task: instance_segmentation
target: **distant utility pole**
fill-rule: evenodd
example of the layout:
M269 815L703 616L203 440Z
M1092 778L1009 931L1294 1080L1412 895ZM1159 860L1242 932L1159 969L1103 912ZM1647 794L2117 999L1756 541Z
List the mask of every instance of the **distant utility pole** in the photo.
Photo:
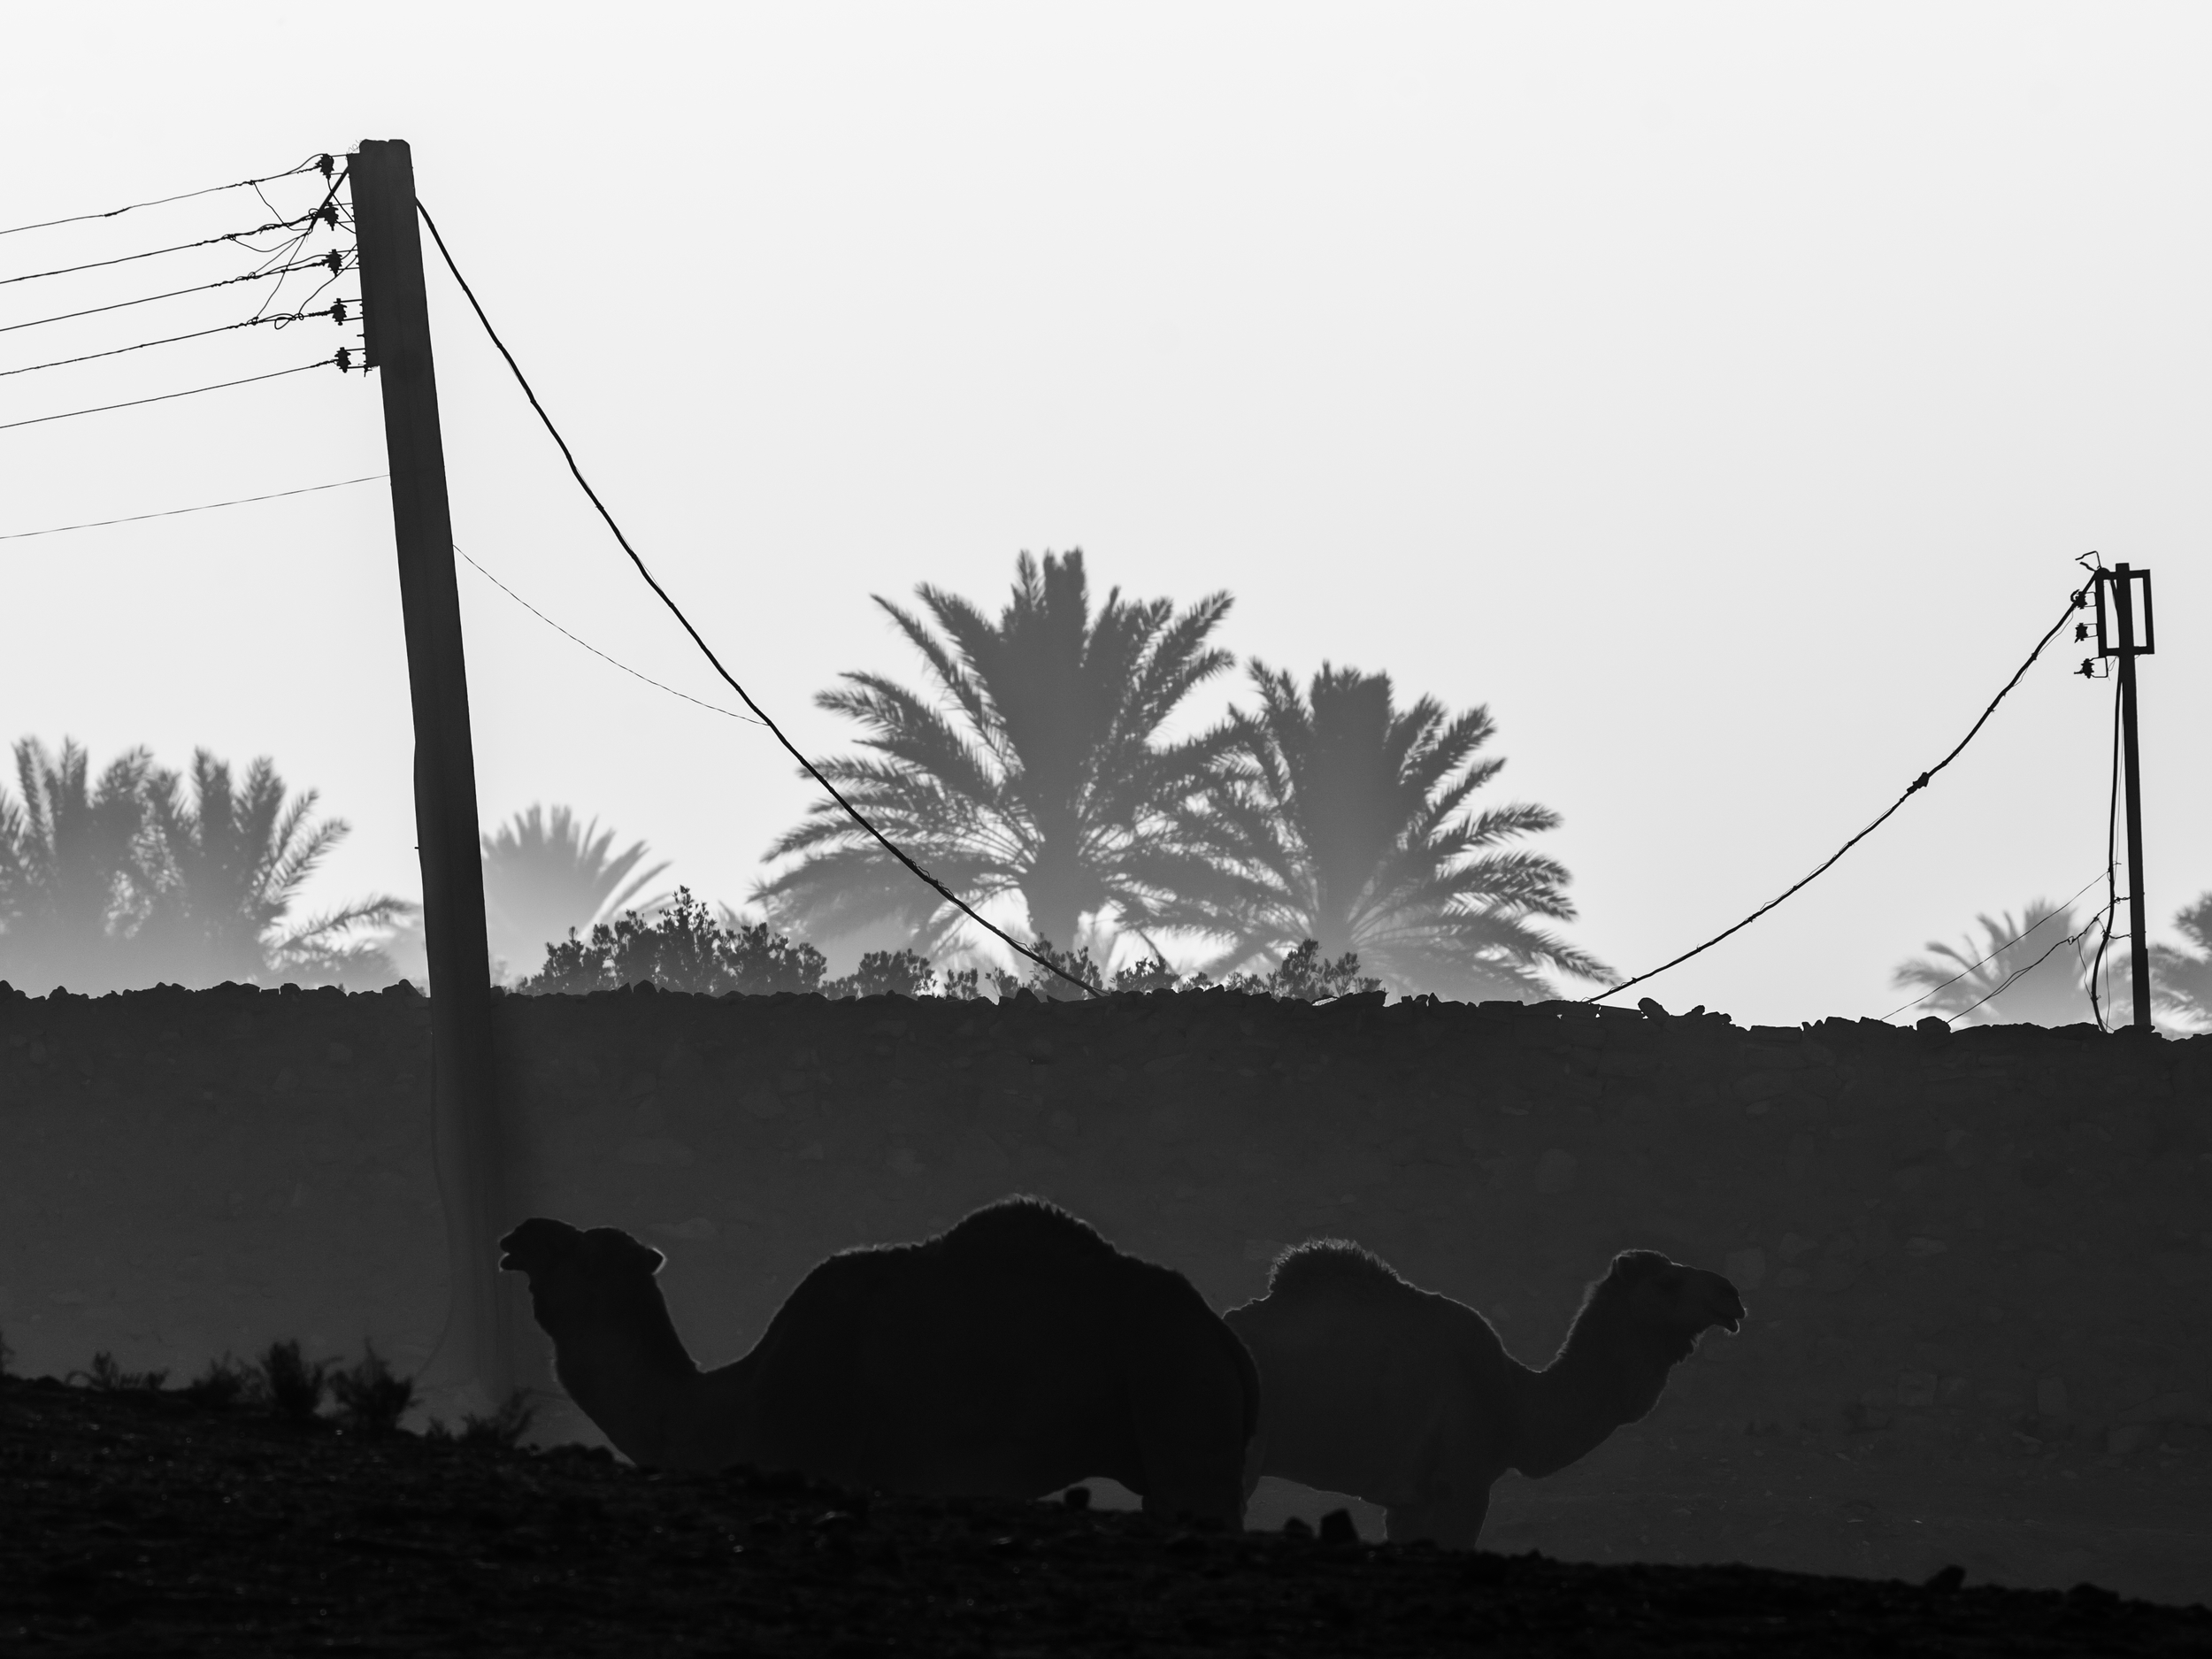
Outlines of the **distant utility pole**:
M439 1165L446 1208L451 1284L449 1320L438 1357L483 1386L496 1406L516 1384L512 1335L503 1315L495 1241L510 1217L502 1201L506 1150L497 1116L484 897L466 674L411 150L405 141L364 141L351 160L350 174L362 286L365 366L380 373L415 736L414 786L432 999L432 1079Z
M2150 572L2123 563L2094 573L2097 658L2117 657L2124 786L2124 814L2131 902L2130 956L2134 1025L2140 1033L2152 1033L2152 991L2147 939L2150 920L2143 865L2141 800L2135 657L2154 653ZM2086 678L2093 664L2085 659L2080 671Z

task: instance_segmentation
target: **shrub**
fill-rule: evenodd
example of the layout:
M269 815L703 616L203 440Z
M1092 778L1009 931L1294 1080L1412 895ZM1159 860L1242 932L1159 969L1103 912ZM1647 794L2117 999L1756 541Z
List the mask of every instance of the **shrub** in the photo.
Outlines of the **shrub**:
M380 1433L393 1431L415 1398L413 1379L394 1375L386 1361L365 1341L364 1357L351 1370L337 1371L329 1378L329 1386L342 1415L350 1425L367 1432Z
M827 961L814 946L795 942L763 923L748 926L726 912L720 923L685 888L680 888L668 906L649 918L630 910L613 924L595 924L588 939L580 939L572 928L565 941L549 947L542 970L516 987L525 995L580 994L649 983L663 989L712 995L818 991Z
M864 952L855 972L821 986L824 995L833 998L851 998L893 994L916 997L933 995L936 972L929 960L911 950ZM973 984L973 970L967 976Z
M271 1344L260 1363L265 1400L279 1415L295 1422L307 1422L316 1417L326 1388L332 1363L326 1361L307 1362L296 1339Z
M512 1390L491 1414L465 1414L459 1439L463 1444L511 1448L518 1445L535 1417L537 1408L530 1402L525 1390L518 1388Z
M81 1379L86 1386L98 1392L110 1393L134 1390L156 1391L162 1387L168 1374L165 1368L134 1372L125 1371L107 1350L95 1353L88 1371L72 1371L67 1379L73 1382Z
M201 1375L185 1386L186 1396L198 1402L219 1409L227 1408L243 1400L260 1401L265 1394L261 1374L227 1354L219 1359L210 1361Z

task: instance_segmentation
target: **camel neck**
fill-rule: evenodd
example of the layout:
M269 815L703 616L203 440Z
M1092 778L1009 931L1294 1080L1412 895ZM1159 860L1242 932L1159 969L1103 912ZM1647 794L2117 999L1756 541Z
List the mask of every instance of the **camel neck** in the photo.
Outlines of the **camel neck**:
M1642 1350L1625 1332L1605 1330L1603 1321L1588 1318L1585 1313L1552 1363L1540 1371L1517 1365L1523 1408L1511 1466L1534 1479L1552 1473L1584 1457L1622 1425L1640 1419L1650 1410L1664 1387L1671 1364L1663 1357Z
M556 1372L572 1400L621 1452L641 1465L661 1468L684 1467L701 1408L703 1378L677 1334L657 1285L618 1321L623 1329L577 1332L565 1340L556 1333Z

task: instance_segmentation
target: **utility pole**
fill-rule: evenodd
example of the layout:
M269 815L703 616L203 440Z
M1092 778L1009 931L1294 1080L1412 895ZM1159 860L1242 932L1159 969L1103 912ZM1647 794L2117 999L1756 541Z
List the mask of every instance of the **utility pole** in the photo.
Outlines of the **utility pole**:
M450 1382L475 1381L496 1407L515 1386L514 1345L497 1279L495 1241L509 1217L503 1201L505 1151L496 1104L484 896L466 674L411 149L404 141L363 141L349 164L362 286L365 367L380 373L415 736L414 788L432 999L432 1072L438 1162L447 1219L451 1288L448 1327L431 1368Z
M2135 658L2154 653L2150 572L2123 563L2094 573L2098 658L2117 657L2124 777L2124 818L2131 902L2130 956L2134 1026L2142 1033L2154 1032L2147 934L2150 920L2143 865L2141 797ZM2085 660L2081 672L2087 678L2092 664Z

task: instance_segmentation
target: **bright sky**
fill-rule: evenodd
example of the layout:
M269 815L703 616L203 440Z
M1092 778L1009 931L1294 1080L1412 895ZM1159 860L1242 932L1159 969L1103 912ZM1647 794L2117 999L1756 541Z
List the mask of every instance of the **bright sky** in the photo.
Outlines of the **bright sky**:
M1723 927L1801 875L1952 746L2063 605L2085 549L2154 570L2162 649L2142 670L2148 873L2158 922L2211 885L2208 534L2212 17L2198 7L1928 6L393 6L326 19L225 4L20 8L11 20L0 227L230 181L374 136L411 140L423 197L603 495L728 664L811 753L847 738L810 700L846 668L918 673L868 600L933 581L997 609L1019 551L1084 548L1097 581L1142 596L1235 593L1225 644L1307 675L1325 659L1392 672L1402 694L1492 707L1509 764L1497 792L1555 807L1586 946L1637 972ZM1 546L0 735L247 758L265 753L355 827L316 894L416 893L404 675L387 503L378 485ZM1961 762L1834 872L1763 923L1646 988L1760 1022L1887 1012L1899 959L1991 912L2069 896L2101 871L2110 700L2055 645ZM658 694L586 655L462 567L483 816L562 801L648 841L703 895L739 902L808 794L763 733ZM328 372L0 434L0 534L320 484L383 470L374 385ZM431 287L457 539L487 568L603 650L704 699L719 690L606 536L442 273ZM236 378L326 354L340 331L320 319L0 380L0 422ZM188 240L259 222L250 192L0 241L0 277ZM251 310L242 289L0 336L0 369L238 319ZM0 289L0 325L242 269L227 250Z

